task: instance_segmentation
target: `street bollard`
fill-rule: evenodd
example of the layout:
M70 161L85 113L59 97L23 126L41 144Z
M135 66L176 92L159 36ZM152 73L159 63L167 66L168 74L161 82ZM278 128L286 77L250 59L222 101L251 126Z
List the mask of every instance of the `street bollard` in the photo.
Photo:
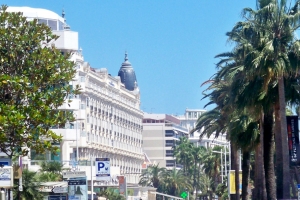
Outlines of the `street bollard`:
M4 189L2 188L0 192L0 200L5 200L6 198Z

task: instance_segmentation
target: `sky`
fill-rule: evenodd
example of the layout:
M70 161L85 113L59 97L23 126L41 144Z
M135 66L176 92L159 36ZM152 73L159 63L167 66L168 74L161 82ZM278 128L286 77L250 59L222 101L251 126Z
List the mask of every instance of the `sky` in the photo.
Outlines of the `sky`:
M202 83L210 79L216 71L215 64L219 61L213 57L220 53L229 51L233 48L233 44L229 43L225 34L239 21L243 20L241 14L242 9L248 7L255 8L255 0L122 0L42 0L1 0L0 2L9 6L24 6L47 9L61 15L63 8L65 12L65 17L72 30L79 32L79 45L83 52L84 59L94 68L107 68L109 73L116 77L124 59L125 50L128 52L128 57L135 71L141 94L141 108L144 112L172 114L179 115L184 114L186 108L191 109L203 109L208 102L206 99L202 100L205 86L200 87ZM214 106L210 106L205 109L210 110Z

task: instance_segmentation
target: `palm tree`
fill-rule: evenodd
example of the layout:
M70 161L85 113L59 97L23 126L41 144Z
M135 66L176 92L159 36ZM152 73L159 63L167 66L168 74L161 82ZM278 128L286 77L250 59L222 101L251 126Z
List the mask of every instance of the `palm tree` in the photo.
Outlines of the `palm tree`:
M190 191L192 190L192 186L190 182L191 181L189 177L187 176L183 170L178 170L175 168L171 169L173 170L165 171L163 174L163 179L164 187L166 190L168 194L175 196L179 196L181 192L188 190Z
M264 44L261 49L257 49L251 54L256 58L252 61L255 68L252 67L250 72L254 75L262 76L263 71L265 74L265 86L275 81L278 85L278 97L275 103L275 122L280 131L276 134L275 134L277 162L277 198L290 198L289 189L289 160L287 140L286 118L285 111L286 105L284 79L295 75L298 70L298 62L291 62L291 60L295 60L299 58L299 42L295 39L294 34L300 24L298 2L292 7L287 7L287 0L257 0L257 11L250 8L244 8L244 16L248 22L252 23L253 25L260 34L260 38Z
M204 156L207 150L205 147L201 146L197 147L193 146L192 150L193 162L194 162L193 165L193 191L199 191L199 185L196 183L199 181L201 172L201 165L203 165Z
M53 161L50 162L44 161L40 164L40 169L41 173L37 175L40 182L55 181L60 181L63 179L62 174L63 168L63 164L59 163L61 162Z
M202 193L202 195L208 195L210 200L211 198L212 200L212 193L213 183L214 185L213 181L208 175L204 174L200 177L199 186Z
M192 151L193 144L189 141L187 137L180 137L178 142L177 140L175 146L173 146L174 157L176 158L176 162L179 163L183 164L183 172L187 174L190 169L192 158Z
M151 186L158 189L158 192L161 186L161 182L163 173L166 171L166 168L163 168L159 167L159 164L155 164L157 165L152 165L148 166L148 167L145 171L144 170L140 176L140 179L139 184L143 186Z
M39 192L39 188L40 184L36 178L37 173L35 172L29 171L28 169L24 169L22 173L22 175L23 183L22 181L23 186L23 190L20 194L21 199L24 200L30 199L34 200L38 200L43 199L43 195Z

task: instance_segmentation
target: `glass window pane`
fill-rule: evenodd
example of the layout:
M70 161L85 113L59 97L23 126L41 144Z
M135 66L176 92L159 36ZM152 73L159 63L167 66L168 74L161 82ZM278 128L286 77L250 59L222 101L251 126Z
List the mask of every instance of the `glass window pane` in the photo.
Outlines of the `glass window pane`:
M38 24L46 24L47 26L47 20L43 19L38 19Z
M55 20L48 20L48 25L51 29L52 30L57 30L57 21Z
M59 30L63 30L64 24L63 22L59 21Z

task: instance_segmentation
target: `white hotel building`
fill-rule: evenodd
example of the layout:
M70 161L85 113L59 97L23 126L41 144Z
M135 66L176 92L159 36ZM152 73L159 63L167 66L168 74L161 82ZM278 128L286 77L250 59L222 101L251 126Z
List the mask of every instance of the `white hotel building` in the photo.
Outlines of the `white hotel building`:
M59 38L54 44L63 53L67 52L72 54L71 58L76 64L77 73L71 85L80 85L82 93L77 97L70 96L72 103L63 105L59 108L65 110L72 110L77 121L67 124L63 127L57 127L53 130L58 134L62 135L64 140L59 144L62 152L58 156L47 154L45 156L47 160L56 160L63 161L66 166L79 168L79 170L87 172L88 178L90 181L90 160L97 158L110 158L113 178L117 175L125 175L128 183L136 184L138 182L144 157L142 150L142 125L143 113L140 109L140 94L136 79L135 73L125 53L125 60L122 64L117 76L111 76L106 69L94 69L84 59L81 52L78 47L78 32L71 31L64 18L53 12L48 10L25 7L9 7L8 12L23 12L23 14L28 20L37 19L41 23L46 23ZM27 163L29 169L38 169L37 161L40 155L36 155L32 151L30 156L24 158L23 163ZM78 157L79 165L75 162Z

